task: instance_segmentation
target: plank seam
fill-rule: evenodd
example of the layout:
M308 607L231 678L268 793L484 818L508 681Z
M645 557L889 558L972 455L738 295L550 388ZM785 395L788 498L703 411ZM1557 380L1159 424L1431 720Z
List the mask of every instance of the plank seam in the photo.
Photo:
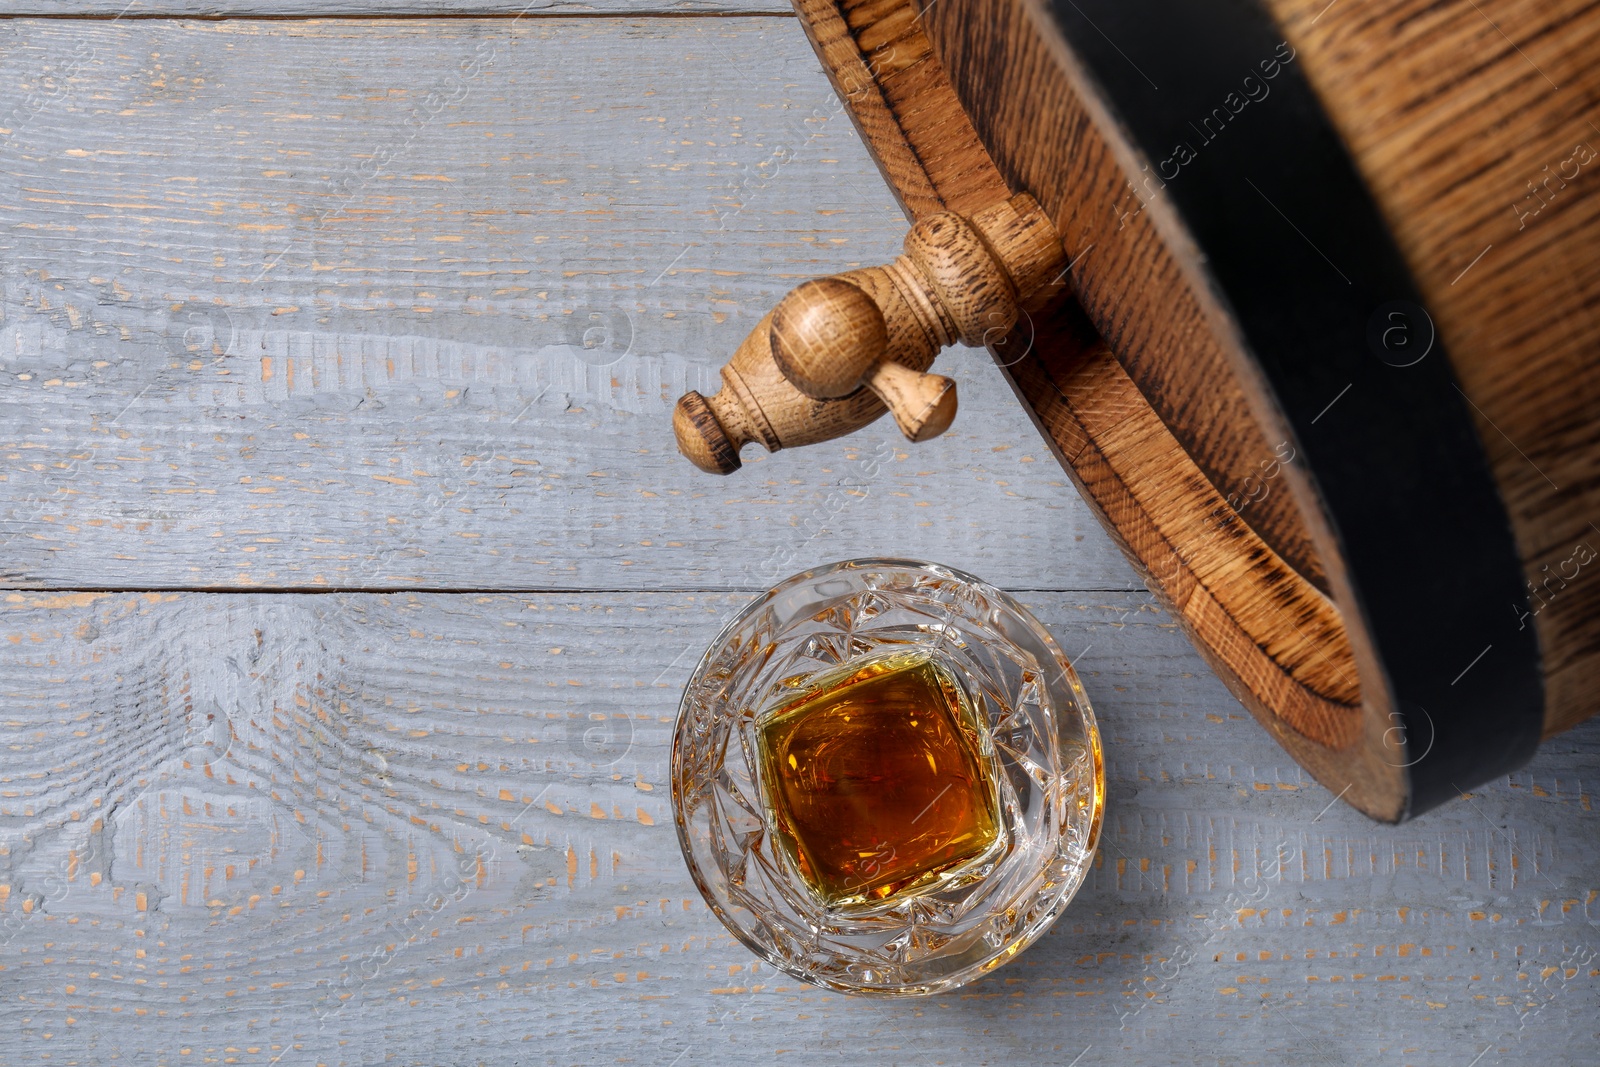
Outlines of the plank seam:
M343 12L282 14L262 13L164 13L154 12L130 14L0 13L0 22L39 21L102 23L179 21L186 22L305 22L309 21L396 22L606 20L626 21L722 18L760 18L792 20L797 16L791 11L735 10L688 12L661 11L653 12L525 12L505 11L476 13L454 12L422 13L400 12Z
M561 595L565 596L647 594L652 595L720 594L760 594L766 587L707 586L703 587L543 587L465 588L441 586L397 587L269 587L143 586L136 587L104 585L74 586L46 586L0 586L0 594L125 594L170 593L247 596L272 595L383 595L410 594L489 595ZM1088 594L1149 594L1143 586L1074 588L1070 587L1030 587L1005 585L996 587L1009 593Z

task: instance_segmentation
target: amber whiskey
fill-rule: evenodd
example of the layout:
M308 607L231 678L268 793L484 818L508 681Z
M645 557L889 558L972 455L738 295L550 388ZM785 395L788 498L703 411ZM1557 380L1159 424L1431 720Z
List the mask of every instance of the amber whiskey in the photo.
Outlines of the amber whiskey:
M770 828L812 892L830 909L872 906L948 884L1002 852L1005 842L992 745L955 677L930 653L917 651L884 654L826 676L757 720L757 741Z

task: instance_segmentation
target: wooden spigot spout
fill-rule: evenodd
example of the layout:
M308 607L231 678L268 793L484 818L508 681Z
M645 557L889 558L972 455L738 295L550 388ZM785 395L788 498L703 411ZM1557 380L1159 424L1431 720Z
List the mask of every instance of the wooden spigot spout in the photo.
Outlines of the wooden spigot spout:
M1003 339L1022 311L1058 287L1066 259L1055 229L1031 196L1020 194L966 218L949 211L923 218L907 234L904 253L888 266L866 268L802 284L756 326L721 372L722 387L709 398L692 391L680 398L673 417L679 450L702 470L724 475L740 468L739 449L753 440L771 451L842 437L892 410L904 435L916 442L942 434L957 412L954 382L926 372L941 349L958 341L973 346Z

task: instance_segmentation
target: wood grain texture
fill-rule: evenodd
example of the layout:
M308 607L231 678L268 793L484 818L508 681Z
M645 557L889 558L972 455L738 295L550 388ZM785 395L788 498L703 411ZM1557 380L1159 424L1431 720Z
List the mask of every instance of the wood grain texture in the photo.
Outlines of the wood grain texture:
M1024 597L1075 658L1108 741L1109 808L1100 861L1056 929L1015 964L961 994L898 1005L823 994L755 965L698 901L678 854L666 797L669 724L694 659L744 597L724 594L459 595L13 594L0 603L0 739L9 754L0 782L0 978L10 991L0 1008L10 1061L186 1063L181 1051L249 1063L589 1063L616 1058L668 1064L687 1047L696 1062L766 1062L786 1048L800 1061L1067 1062L1092 1043L1091 1062L1210 1063L1198 1035L1223 1032L1237 1061L1462 1063L1492 1044L1503 1062L1567 1061L1592 1033L1593 963L1559 984L1538 977L1595 940L1600 859L1587 831L1598 731L1585 727L1510 781L1396 833L1375 828L1309 781L1233 703L1146 595ZM1383 1027L1342 1025L1349 1008L1384 1017ZM1281 843L1281 877L1257 877Z
M499 588L758 587L824 558L893 553L936 559L1011 586L1061 588L1133 585L1007 392L981 353L952 352L940 365L959 382L969 423L910 454L887 423L858 440L752 461L736 483L707 482L675 453L669 421L673 398L715 381L715 369L782 292L806 278L892 258L904 229L793 20L720 20L335 23L11 23L7 75L26 106L0 161L0 238L5 320L0 329L3 572L13 584L141 588ZM36 73L82 50L85 59L57 96L28 98Z
M1301 514L1288 492L1273 492L1262 480L1263 464L1272 463L1287 435L1266 432L1248 404L1248 383L1242 383L1191 284L1141 203L1153 195L1126 175L1102 121L1080 97L1034 27L1027 0L962 0L953 6L924 2L921 21L946 72L951 88L995 166L1012 188L1030 190L1050 213L1073 262L1070 288L1140 391L1206 477L1228 497L1244 501L1239 515L1295 570L1327 593L1327 578Z
M1316 0L1273 0L1267 5L1307 56L1306 72L1368 181L1435 317L1506 505L1522 558L1546 669L1547 735L1596 713L1600 680L1600 582L1575 580L1600 553L1600 258L1600 129L1594 114L1600 95L1600 24L1593 0L1444 8L1419 0L1393 5L1379 17L1348 9L1318 20Z
M634 17L747 14L790 16L793 12L786 0L13 0L0 17L113 17L127 19L179 17L261 17L283 18L498 15L522 16L526 18L608 15Z
M669 736L680 687L724 618L746 599L733 594L31 594L0 600L0 880L0 1017L7 1062L196 1062L365 1064L671 1062L687 1048L694 1062L798 1062L1067 1063L1092 1044L1082 1063L1216 1063L1206 1044L1225 1035L1231 1061L1465 1063L1488 1046L1500 1062L1569 1062L1593 1035L1594 963L1557 982L1540 975L1593 943L1600 916L1600 856L1588 831L1599 729L1572 733L1511 780L1397 833L1376 828L1306 778L1234 704L1146 594L1024 596L1075 659L1107 740L1109 807L1100 860L1057 927L1015 964L959 994L914 1003L877 1003L812 990L753 962L699 902L679 856L667 799Z

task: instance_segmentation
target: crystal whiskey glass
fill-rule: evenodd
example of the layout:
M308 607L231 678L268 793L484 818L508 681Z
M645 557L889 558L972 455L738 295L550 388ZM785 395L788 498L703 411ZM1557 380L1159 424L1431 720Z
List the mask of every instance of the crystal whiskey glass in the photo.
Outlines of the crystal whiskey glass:
M788 578L748 606L720 634L689 681L679 710L672 755L672 800L680 844L696 886L725 926L756 953L796 977L838 990L894 996L946 991L988 973L1039 938L1070 900L1094 856L1104 799L1099 737L1088 701L1071 666L1045 629L1008 595L968 575L932 563L865 558L829 565Z

